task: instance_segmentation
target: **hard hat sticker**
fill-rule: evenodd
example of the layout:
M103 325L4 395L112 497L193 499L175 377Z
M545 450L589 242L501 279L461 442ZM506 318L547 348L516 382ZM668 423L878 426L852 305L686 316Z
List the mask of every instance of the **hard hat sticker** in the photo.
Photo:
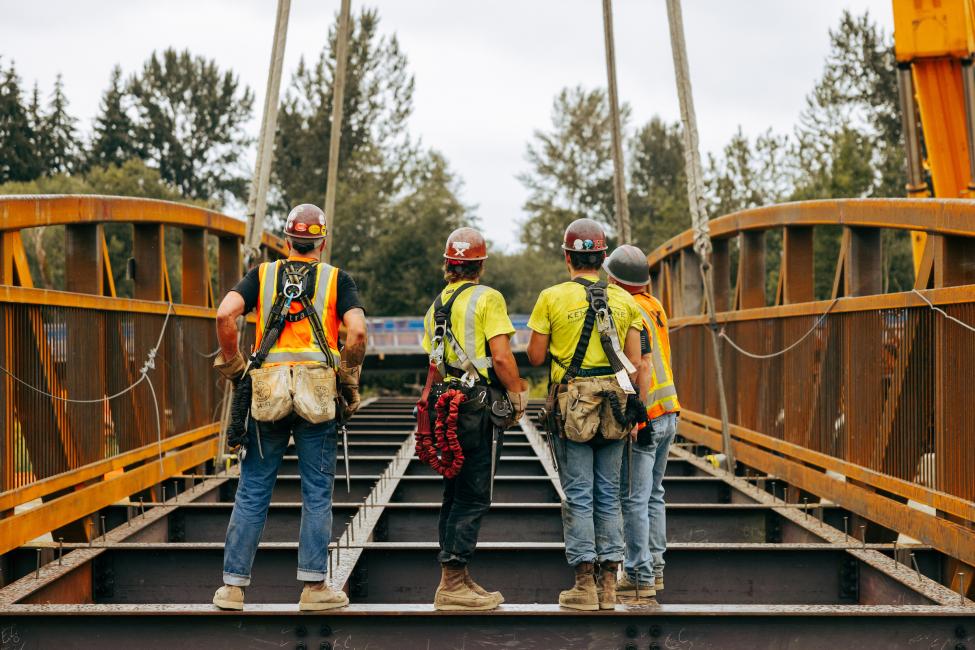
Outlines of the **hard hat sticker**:
M319 225L313 225L308 228L309 235L310 234L316 235L320 233L322 229Z
M306 224L299 222L294 224L294 229L299 232L305 232L308 228Z
M459 257L464 257L467 250L470 248L471 244L470 242L459 241L451 243L455 253Z

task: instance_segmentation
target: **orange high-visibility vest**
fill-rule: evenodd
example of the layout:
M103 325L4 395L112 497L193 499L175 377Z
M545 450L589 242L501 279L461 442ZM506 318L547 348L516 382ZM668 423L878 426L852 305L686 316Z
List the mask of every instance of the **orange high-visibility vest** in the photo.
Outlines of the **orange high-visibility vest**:
M648 417L652 419L663 414L680 411L671 365L671 353L666 315L660 302L650 294L646 292L632 295L641 312L646 327L652 338L652 378L647 400Z
M338 344L339 319L336 310L338 269L324 263L318 263L310 273L315 273L315 294L312 300L312 307L319 314L329 350L324 351L319 348L308 316L296 322L286 321L277 340L270 350L264 365L328 363L326 354L330 354L335 367L341 362ZM284 261L279 260L275 262L262 263L259 268L260 289L257 306L258 317L255 350L260 346L261 338L278 293L279 268ZM300 312L302 308L300 301L292 301L289 310L292 314ZM295 257L290 259L313 261L306 258Z

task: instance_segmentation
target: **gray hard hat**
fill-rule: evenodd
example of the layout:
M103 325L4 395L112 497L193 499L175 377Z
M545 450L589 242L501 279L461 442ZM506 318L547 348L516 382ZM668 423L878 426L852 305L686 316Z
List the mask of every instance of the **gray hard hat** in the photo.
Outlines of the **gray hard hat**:
M603 268L611 278L623 284L634 286L642 286L648 284L650 277L647 259L643 252L635 246L629 245L621 245L613 251L611 255L604 261Z

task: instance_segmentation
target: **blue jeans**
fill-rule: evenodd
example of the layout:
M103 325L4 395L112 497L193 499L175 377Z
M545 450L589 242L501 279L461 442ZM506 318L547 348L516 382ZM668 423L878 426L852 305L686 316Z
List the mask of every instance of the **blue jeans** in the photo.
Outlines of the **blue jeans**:
M619 487L624 445L624 440L579 443L566 439L556 439L559 456L559 476L565 496L562 511L566 557L571 567L583 562L622 561L624 548Z
M328 546L332 527L332 499L337 449L336 425L333 420L315 425L293 415L275 423L260 423L259 437L256 422L250 421L246 455L241 465L241 474L225 542L223 578L226 585L246 586L250 584L252 566L265 523L279 466L292 436L295 440L301 481L302 505L299 540L297 580L309 582L322 582L326 576Z
M635 583L638 579L641 584L651 584L655 577L662 577L665 564L663 557L666 547L666 522L663 481L670 446L675 436L677 415L672 412L653 418L649 425L652 429L651 441L648 445L633 444L631 468L624 462L621 484L626 552L624 568L628 577ZM630 491L630 472L632 472L632 491Z

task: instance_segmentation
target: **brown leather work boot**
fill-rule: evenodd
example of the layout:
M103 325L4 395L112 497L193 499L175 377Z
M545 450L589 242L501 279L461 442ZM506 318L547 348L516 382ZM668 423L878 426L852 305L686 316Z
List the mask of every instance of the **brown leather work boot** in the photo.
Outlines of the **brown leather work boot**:
M599 599L599 608L603 610L615 610L616 602L617 574L619 566L619 562L605 561L601 563L601 571L599 577L599 584L600 588Z
M566 608L584 611L598 611L600 606L593 574L594 566L592 562L584 562L575 566L575 584L571 589L560 592L559 605Z
M442 565L442 577L436 592L434 604L435 609L443 611L486 611L498 607L498 601L490 595L484 596L478 594L465 584L466 571L463 566L457 567Z
M465 585L474 592L480 596L488 596L494 598L499 605L506 601L500 591L489 592L474 581L470 573L469 568L465 565L464 569L465 573Z

